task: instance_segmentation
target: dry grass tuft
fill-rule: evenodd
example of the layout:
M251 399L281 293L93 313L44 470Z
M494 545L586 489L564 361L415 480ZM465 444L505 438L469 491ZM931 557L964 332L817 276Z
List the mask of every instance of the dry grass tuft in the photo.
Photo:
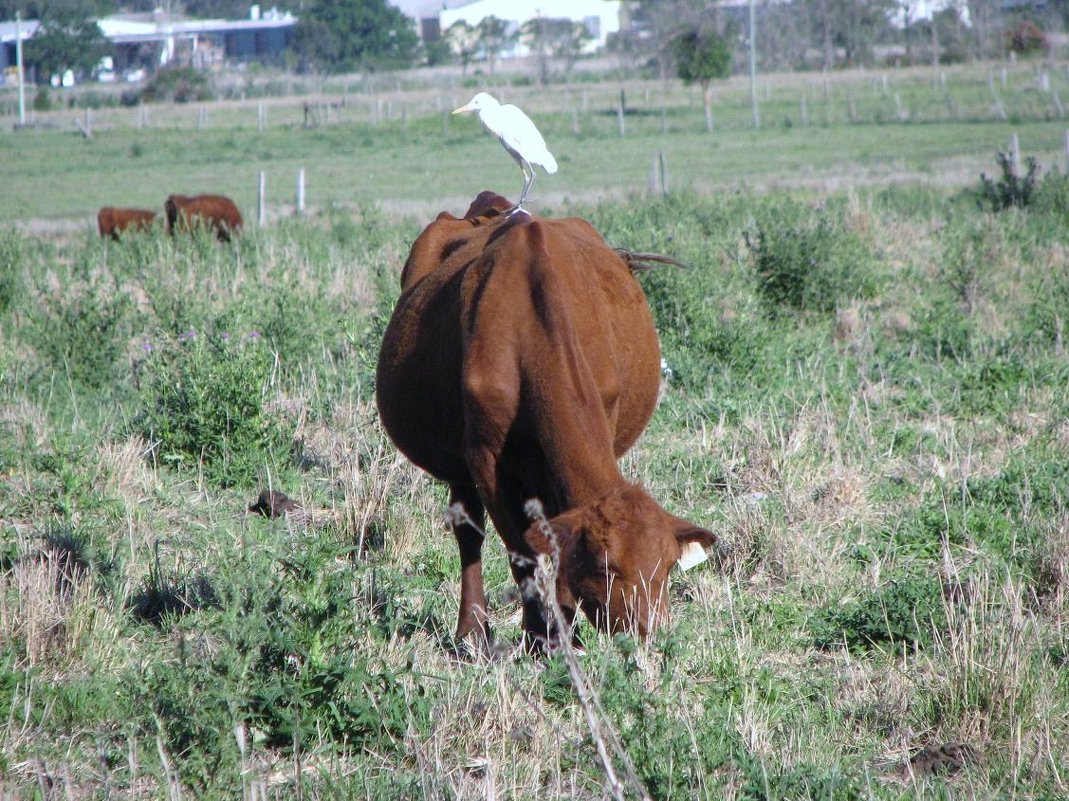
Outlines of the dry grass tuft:
M18 555L11 570L0 572L0 641L18 643L29 666L45 664L62 665L67 663L93 624L94 609L97 605L91 573L72 545L56 537L42 544L35 539L20 537L17 547Z

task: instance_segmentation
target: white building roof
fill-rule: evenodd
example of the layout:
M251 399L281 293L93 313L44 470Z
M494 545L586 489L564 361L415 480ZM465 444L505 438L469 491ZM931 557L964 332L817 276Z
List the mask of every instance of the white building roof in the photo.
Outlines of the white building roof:
M606 0L467 0L463 2L446 2L439 16L441 29L445 30L454 23L462 20L471 25L476 25L483 19L490 16L518 25L535 18L564 19L587 23L594 36L593 46L603 46L608 35L619 30L621 2Z

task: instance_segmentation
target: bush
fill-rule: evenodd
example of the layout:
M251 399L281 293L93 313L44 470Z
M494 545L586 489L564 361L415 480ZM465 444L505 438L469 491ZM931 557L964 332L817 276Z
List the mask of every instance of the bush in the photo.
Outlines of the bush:
M202 72L188 67L160 70L148 83L137 98L137 102L163 101L181 103L209 100L214 96L208 76ZM129 103L124 100L125 105L136 105L136 103Z
M37 89L32 102L32 108L36 111L46 112L52 110L53 106L52 97L47 87L42 86Z
M142 392L142 411L139 418L140 433L156 445L157 459L172 464L200 465L208 479L223 486L251 484L266 463L276 467L286 455L289 443L280 420L271 416L265 406L265 394L272 377L273 357L257 331L241 337L208 337L191 330L174 341L144 344L149 353L143 365L147 375Z
M132 334L136 313L129 296L104 279L94 279L81 290L55 296L42 288L42 307L32 314L31 343L56 374L69 377L72 382L90 390L101 390L114 385L119 374L119 361Z
M869 247L860 236L826 210L814 210L792 203L777 207L766 207L759 212L753 229L745 234L759 293L771 308L828 313L833 311L841 301L849 298L870 296L876 289L871 269L872 256Z
M980 177L979 201L981 208L988 208L996 212L1011 208L1027 208L1031 203L1036 189L1038 169L1038 163L1034 157L1026 158L1027 172L1023 178L1016 174L1010 154L999 151L996 157L1003 176L996 182L982 173Z

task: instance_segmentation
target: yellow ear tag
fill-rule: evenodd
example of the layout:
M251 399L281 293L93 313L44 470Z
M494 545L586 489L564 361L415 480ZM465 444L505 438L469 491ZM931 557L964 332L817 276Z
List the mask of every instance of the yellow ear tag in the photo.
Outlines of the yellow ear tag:
M677 564L681 571L686 571L703 562L707 561L708 557L703 547L697 542L692 541L683 546L681 555L677 562Z

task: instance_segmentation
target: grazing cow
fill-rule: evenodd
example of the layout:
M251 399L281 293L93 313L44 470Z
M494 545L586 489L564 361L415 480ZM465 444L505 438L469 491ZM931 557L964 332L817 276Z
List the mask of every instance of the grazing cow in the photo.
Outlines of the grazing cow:
M235 203L228 196L204 194L194 196L172 195L167 198L165 205L168 233L173 235L177 229L187 231L198 225L204 225L214 230L219 241L230 241L231 235L241 230L243 223L243 218Z
M99 233L102 238L110 237L116 241L120 239L120 235L128 231L146 231L151 227L157 216L156 212L146 209L122 208L106 206L99 209L97 217Z
M644 637L667 616L666 575L685 550L713 545L715 535L664 511L644 489L625 480L615 462L638 438L655 408L659 385L660 349L647 301L627 262L583 219L541 219L522 213L502 214L511 205L505 198L484 191L460 220L444 212L416 238L402 273L402 292L384 336L377 369L377 402L382 423L394 443L412 462L451 487L450 505L461 503L467 515L452 515L461 561L461 592L457 639L474 633L484 645L490 638L481 568L482 528L487 510L512 557L511 572L524 593L523 622L528 647L537 649L550 632L537 597L528 591L536 554L558 552L557 595L569 623L579 607L597 627L611 631L634 630ZM524 503L532 497L540 500L556 543L550 542L545 525L529 524Z

